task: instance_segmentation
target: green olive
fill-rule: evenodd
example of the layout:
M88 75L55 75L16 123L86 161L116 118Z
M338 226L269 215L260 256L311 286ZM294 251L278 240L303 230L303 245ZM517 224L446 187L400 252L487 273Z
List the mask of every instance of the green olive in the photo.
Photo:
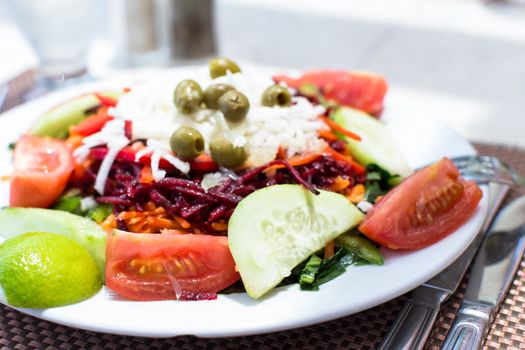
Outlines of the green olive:
M244 147L235 146L229 139L223 136L219 136L212 140L209 146L211 155L213 160L218 164L225 167L230 168L234 168L239 166L243 164L247 158L247 155Z
M183 159L192 159L196 157L201 154L204 150L205 144L204 139L200 132L195 129L191 127L183 126L176 130L172 135L170 139L170 145L173 152L179 157Z
M203 100L206 106L211 109L218 109L218 100L226 91L234 90L233 86L226 84L212 84L205 90L203 96Z
M228 71L232 73L237 73L241 71L238 65L230 59L222 57L218 57L211 59L209 63L210 75L212 79L222 76L226 75Z
M202 90L198 83L193 80L182 80L176 87L174 93L174 102L176 106L182 113L186 114L190 114L196 112L199 108L202 102L203 94Z
M218 108L223 114L226 120L230 122L239 122L243 120L246 116L248 112L250 106L248 98L243 94L235 90L230 90L223 94L218 100Z
M284 107L291 105L291 95L287 88L283 86L277 84L269 87L265 90L263 94L261 103L265 106L271 107L275 106Z

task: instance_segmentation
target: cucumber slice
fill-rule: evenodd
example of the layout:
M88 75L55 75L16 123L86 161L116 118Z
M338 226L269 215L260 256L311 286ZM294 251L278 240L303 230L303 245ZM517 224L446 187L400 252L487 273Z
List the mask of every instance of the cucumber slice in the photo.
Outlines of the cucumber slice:
M363 214L342 195L322 190L318 196L298 185L275 185L255 191L240 202L229 221L228 228L229 246L247 292L252 298L259 298L277 285L286 277L290 275L292 269L337 236L358 224L363 218Z
M103 276L105 269L105 249L107 233L98 225L89 219L65 212L57 210L34 208L6 208L0 211L0 237L7 239L20 234L28 232L44 232L62 234L74 240L86 249L94 259Z
M97 97L92 92L75 98L53 108L48 111L39 117L29 130L29 134L37 136L48 136L56 138L66 138L70 126L78 124L87 116L86 112L98 106L100 103ZM102 95L114 98L118 98L121 93L117 92L108 91L99 93Z
M382 122L361 111L347 107L340 107L332 116L333 120L343 127L359 135L362 140L358 141L346 137L347 144L352 155L361 163L367 165L371 163L375 163L392 174L404 177L410 175L412 171L399 151L394 140Z

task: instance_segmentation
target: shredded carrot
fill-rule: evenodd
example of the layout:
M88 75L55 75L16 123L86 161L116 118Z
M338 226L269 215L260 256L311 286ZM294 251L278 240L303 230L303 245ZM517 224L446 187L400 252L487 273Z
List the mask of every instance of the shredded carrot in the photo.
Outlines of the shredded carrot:
M279 147L276 155L276 159L286 159L286 149L284 147L280 146Z
M10 175L1 175L0 177L0 181L9 181L10 177Z
M84 137L80 135L72 135L68 137L65 142L66 146L72 151L82 145L82 141Z
M109 233L110 232L115 228L116 228L116 223L114 214L110 214L100 225L103 230Z
M146 184L153 183L154 181L154 179L151 168L150 166L145 166L141 169L140 176L140 180L139 178L140 183Z
M327 259L333 256L334 254L335 247L334 240L330 240L332 241L329 241L325 248L324 255L324 259Z
M342 127L335 122L328 118L324 116L320 116L320 119L328 126L333 130L339 132L344 135L357 141L361 141L361 137L358 135Z
M147 202L144 206L144 210L149 210L147 211L154 210L156 208L155 204L152 202Z
M178 216L175 216L175 219L182 228L187 229L191 227L191 224L183 218Z
M286 160L290 165L295 167L308 164L316 160L322 156L322 154L318 153L309 153L311 154L304 155L300 155L292 157ZM273 172L278 169L284 168L286 166L279 164L267 168L263 171L267 174Z
M151 201L144 204L143 211L133 210L123 211L118 214L118 219L123 220L126 224L129 231L139 233L153 233L164 232L167 230L173 230L178 231L175 233L200 233L200 231L192 226L193 225L183 218L169 213L162 207L158 207ZM110 231L117 227L115 215L111 215L101 224L106 231Z
M375 204L379 203L384 197L385 196L379 195L381 196L377 196L375 200Z
M350 185L350 181L347 179L342 178L341 176L337 176L334 181L328 188L331 191L336 192L340 192L345 189Z
M214 230L219 231L226 231L228 227L228 224L225 222L213 222L211 225Z
M346 196L349 201L353 203L358 203L364 199L365 190L365 186L362 184L356 184L358 185L354 186Z
M338 139L338 137L332 132L328 130L322 129L321 129L317 131L319 136L329 141L337 141Z
M364 173L365 169L364 167L354 161L350 155L344 155L339 152L338 152L329 146L325 147L325 152L332 156L334 158L338 160L346 162L351 164L357 174L361 174Z

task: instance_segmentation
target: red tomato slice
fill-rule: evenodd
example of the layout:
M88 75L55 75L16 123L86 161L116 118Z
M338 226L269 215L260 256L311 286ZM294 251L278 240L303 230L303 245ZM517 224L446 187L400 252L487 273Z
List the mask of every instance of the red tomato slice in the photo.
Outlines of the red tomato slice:
M177 292L190 292L194 293L217 292L229 286L241 277L235 267L235 263L228 247L227 237L206 235L180 234L141 234L122 232L116 232L108 237L106 252L106 283L108 287L124 297L135 300L156 300L177 299Z
M385 79L381 76L369 73L361 72L354 72L339 70L315 70L307 72L300 78L296 79L285 76L277 76L273 77L274 81L286 83L290 87L298 89L305 84L313 84L322 92L326 99L332 100L342 105L348 106L360 109L376 116L380 114L383 108L383 101L388 87Z
M462 179L457 169L449 159L444 158L435 164L420 170L413 174L379 201L367 215L359 230L369 238L392 249L418 249L432 244L453 232L466 222L474 212L482 196L482 192L476 183Z
M17 142L14 153L14 171L10 178L10 206L15 207L48 207L55 202L64 190L74 166L74 161L70 151L63 141L46 137L37 137L26 135Z

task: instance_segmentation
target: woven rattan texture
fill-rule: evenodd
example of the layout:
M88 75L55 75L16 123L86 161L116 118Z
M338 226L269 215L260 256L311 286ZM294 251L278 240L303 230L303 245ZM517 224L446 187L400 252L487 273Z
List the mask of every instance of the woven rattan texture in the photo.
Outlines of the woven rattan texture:
M120 336L83 331L55 324L28 316L0 305L0 349L135 349L139 350L154 349L375 349L399 310L406 297L403 296L390 302L351 316L317 325L288 331L263 335L233 338L202 339L188 336L166 339L152 339ZM491 329L485 345L485 349L500 349L525 348L525 262L523 262L510 292ZM429 349L438 349L445 336L458 308L466 282L464 281L460 292L452 298L450 305L443 310L427 347ZM476 144L480 153L495 155L508 162L525 175L525 150L516 149L503 146Z

